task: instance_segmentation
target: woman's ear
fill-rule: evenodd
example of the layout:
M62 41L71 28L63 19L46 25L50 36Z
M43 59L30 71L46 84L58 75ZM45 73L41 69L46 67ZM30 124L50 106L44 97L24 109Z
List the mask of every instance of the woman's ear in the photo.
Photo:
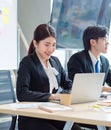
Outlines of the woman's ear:
M33 44L35 48L37 47L37 43L36 40L33 40Z

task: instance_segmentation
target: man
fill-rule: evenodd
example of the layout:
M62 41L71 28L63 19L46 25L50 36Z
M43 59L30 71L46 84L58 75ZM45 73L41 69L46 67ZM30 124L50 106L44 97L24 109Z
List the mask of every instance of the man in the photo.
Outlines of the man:
M108 87L108 85L111 86L111 70L109 68L109 63L107 59L100 53L107 53L108 45L108 32L106 28L101 26L89 26L84 30L83 35L83 40L84 50L83 50L72 55L69 60L67 65L68 69L68 74L70 79L73 80L74 75L77 73L92 73L96 72L96 70L95 65L98 60L98 69L97 71L101 72L105 72L105 79L103 85L103 91L111 92L111 87ZM107 85L104 84L107 83Z

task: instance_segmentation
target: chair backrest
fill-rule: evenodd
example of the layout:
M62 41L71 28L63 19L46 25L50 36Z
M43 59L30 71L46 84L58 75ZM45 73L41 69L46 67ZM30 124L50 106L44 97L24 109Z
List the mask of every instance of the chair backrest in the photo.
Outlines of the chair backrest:
M12 81L11 74L9 70L0 70L0 104L12 103L16 102L16 97L14 91L14 89ZM17 116L12 116L12 120L10 125L9 130L15 130L16 120ZM2 117L5 116L7 115L1 114L0 114Z
M1 70L0 71L0 104L11 103L16 102L16 98L14 92L14 90L12 82L11 75L10 71L6 70L7 71L3 70L5 71Z

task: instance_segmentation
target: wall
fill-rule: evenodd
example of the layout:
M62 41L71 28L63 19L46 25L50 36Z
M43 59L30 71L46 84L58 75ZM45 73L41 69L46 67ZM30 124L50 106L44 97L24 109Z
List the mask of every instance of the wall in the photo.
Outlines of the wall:
M52 0L18 0L18 22L19 24L22 29L24 35L29 45L33 37L33 32L36 26L42 23L47 23L50 19L51 2L51 1ZM20 38L20 60L21 60L23 56L27 53L24 47L22 40Z

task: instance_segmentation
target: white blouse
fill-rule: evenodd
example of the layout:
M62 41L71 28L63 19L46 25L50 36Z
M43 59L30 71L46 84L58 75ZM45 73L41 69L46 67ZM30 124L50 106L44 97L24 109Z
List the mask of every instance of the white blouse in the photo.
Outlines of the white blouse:
M53 67L51 66L49 60L48 62L48 66L47 68L41 60L40 60L47 75L49 79L50 88L50 92L51 94L54 88L57 89L58 89L58 83L56 77L57 74L58 76L58 71Z

